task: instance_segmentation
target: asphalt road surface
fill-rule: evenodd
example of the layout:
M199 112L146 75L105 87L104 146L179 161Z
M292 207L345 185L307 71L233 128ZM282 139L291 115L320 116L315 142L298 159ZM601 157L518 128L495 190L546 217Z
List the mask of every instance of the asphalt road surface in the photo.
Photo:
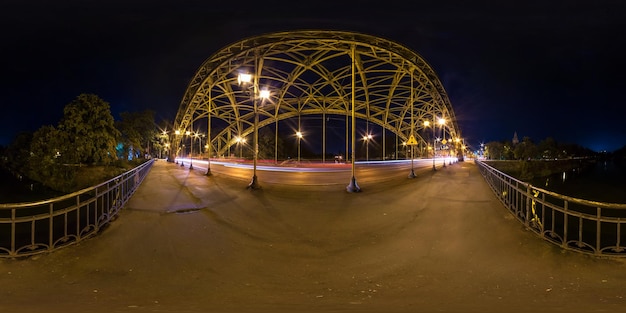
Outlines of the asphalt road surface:
M97 237L52 253L18 260L0 259L0 312L622 312L626 306L626 266L622 260L599 258L566 251L540 239L521 225L502 207L471 162L463 162L435 171L422 168L415 179L406 179L406 172L398 168L399 177L381 181L369 180L363 171L362 193L347 193L346 183L294 186L282 183L270 183L271 177L260 173L262 190L246 190L248 177L236 178L220 173L216 166L214 176L206 177L201 169L190 171L175 164L157 161L146 179L115 221Z

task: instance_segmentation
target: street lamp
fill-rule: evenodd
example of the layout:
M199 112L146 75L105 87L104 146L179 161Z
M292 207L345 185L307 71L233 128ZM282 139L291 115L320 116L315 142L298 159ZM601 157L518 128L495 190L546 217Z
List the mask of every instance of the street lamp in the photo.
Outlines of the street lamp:
M180 130L176 130L175 133L176 137L180 136L181 134ZM181 150L181 149L179 146L176 152L176 155L178 155ZM175 164L178 164L178 157L176 157L175 160ZM183 161L181 159L181 165ZM176 142L178 142L177 140ZM182 155L181 156L182 158Z
M442 130L443 134L443 138L441 142L442 143L441 150L443 150L443 146L445 145L447 141L445 138L445 130L444 126L446 122L447 121L443 118L439 118L438 120L438 124L439 124ZM444 157L443 167L446 167L446 163L445 156Z
M355 67L356 63L355 58L355 44L352 44L351 49L351 111L351 149L351 177L350 182L346 189L349 192L360 192L361 190L356 181L355 159L356 135L356 130L355 105L356 98L355 94L356 92L355 85ZM346 127L347 125L347 118L346 120Z
M190 159L190 163L189 170L193 170L193 137L191 137L190 136L191 134L191 132L190 131L186 131L185 134L186 136L190 137L190 148L190 155L189 153Z
M408 151L407 142L405 141L401 143L403 144L402 145L405 150L405 160L408 156Z
M241 137L236 137L235 141L236 141L239 147L240 153L240 158L243 159L242 150L242 145L246 143L246 139Z
M198 150L199 158L202 159L202 153L203 155L202 148L202 137L205 137L205 135L197 132L192 136L196 137L199 141L199 146Z
M165 130L163 130L159 139L159 142L162 143L167 139L167 131ZM159 155L159 159L162 159L162 156L164 151L163 146L164 146L168 143L166 143L160 148Z
M414 170L414 147L416 143L413 133L414 127L414 116L413 111L414 107L413 96L414 89L413 88L413 71L411 71L411 79L410 104L411 108L410 133L409 139L407 143L411 146L411 169L409 175L408 173L408 178L415 178L416 176Z
M298 131L297 130L296 135L298 139L298 164L300 164L301 152L301 140L303 137L303 136L302 132Z
M366 161L369 161L369 141L372 140L373 136L370 134L368 134L363 136L363 139L366 143Z
M435 130L434 126L430 128L432 128L433 138L433 164L432 168L434 172L436 169L435 163L436 151L436 145ZM430 125L430 121L427 121L427 120L423 122L424 127L429 127ZM434 116L433 117L434 119Z
M244 85L248 84L252 82L253 86L252 95L254 115L254 126L253 169L253 176L251 181L248 186L248 188L253 189L260 189L256 172L257 168L258 156L258 126L259 120L258 111L257 98L260 98L262 102L265 99L269 99L270 93L268 89L259 90L258 85L258 77L245 73L240 73L238 76L238 81L239 85ZM256 69L256 63L255 66Z

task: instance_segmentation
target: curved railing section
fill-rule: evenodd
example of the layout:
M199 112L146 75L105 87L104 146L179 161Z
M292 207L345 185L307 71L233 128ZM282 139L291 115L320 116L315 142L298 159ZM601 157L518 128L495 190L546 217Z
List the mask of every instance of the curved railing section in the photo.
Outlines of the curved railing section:
M565 249L596 255L626 257L626 230L624 226L626 222L626 204L619 204L590 201L566 196L536 187L512 177L490 166L484 162L476 161L480 172L497 197L512 214L529 229L543 238Z
M78 242L95 235L113 220L141 183L150 170L154 160L150 160L141 165L101 184L59 197L37 202L6 204L0 204L0 257L18 257L53 251Z

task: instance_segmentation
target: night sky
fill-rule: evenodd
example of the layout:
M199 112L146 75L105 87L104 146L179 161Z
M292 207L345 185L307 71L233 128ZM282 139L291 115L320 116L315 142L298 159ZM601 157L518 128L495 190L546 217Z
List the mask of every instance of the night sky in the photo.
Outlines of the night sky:
M269 32L299 29L332 29L361 32L390 39L413 49L430 63L446 88L466 141L475 147L481 142L511 139L516 131L520 140L527 135L536 142L550 136L563 143L576 143L595 150L615 150L626 145L626 1L544 1L293 1L219 1L168 1L14 0L3 0L0 4L0 53L2 65L0 92L0 145L8 145L19 131L34 131L44 124L56 125L63 113L63 107L81 93L94 93L110 103L114 117L118 120L120 112L150 109L157 112L156 120L173 120L188 82L202 62L224 46L247 37Z

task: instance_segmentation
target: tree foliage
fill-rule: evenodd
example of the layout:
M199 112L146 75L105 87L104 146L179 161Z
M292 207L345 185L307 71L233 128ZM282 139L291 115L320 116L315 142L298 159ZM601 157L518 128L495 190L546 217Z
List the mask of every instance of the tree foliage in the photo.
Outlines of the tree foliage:
M560 159L574 157L584 157L593 156L596 154L589 149L576 144L557 143L551 136L543 140L537 145L528 137L524 137L521 143L514 144L510 141L493 141L486 144L485 156L489 159L496 160L518 160L541 159Z
M30 156L28 160L28 176L32 179L43 183L58 190L70 190L74 187L76 168L70 164L73 160L73 155L68 152L69 148L65 143L68 139L68 134L55 128L54 126L43 126L33 134L33 138L30 147Z
M116 123L117 128L121 134L121 138L122 148L119 154L120 157L132 159L139 157L149 152L149 146L152 140L157 137L157 134L154 119L154 112L149 110L138 112L123 112L120 114L121 120Z
M111 115L109 103L103 100L96 95L90 94L82 94L64 107L64 115L59 125L59 129L67 134L65 145L70 147L67 152L67 160L79 163L96 164L108 164L116 159L116 152L115 148L120 132L115 128L113 116Z
M22 173L26 173L28 170L28 160L30 156L30 148L31 142L33 138L33 133L29 132L23 132L18 134L7 148L5 152L6 156L6 162L8 167L15 171Z
M284 155L284 141L279 136L278 141L278 147L275 146L276 142L276 138L274 130L268 127L265 127L258 130L259 139L259 152L258 159L265 159L272 158L275 154L275 150L277 147L279 156Z

